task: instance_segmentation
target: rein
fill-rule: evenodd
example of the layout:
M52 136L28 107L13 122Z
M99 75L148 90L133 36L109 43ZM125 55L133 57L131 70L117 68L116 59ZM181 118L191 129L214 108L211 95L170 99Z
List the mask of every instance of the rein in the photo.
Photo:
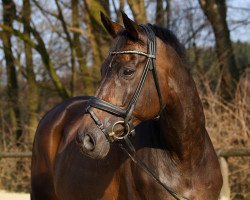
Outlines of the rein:
M182 196L176 192L171 188L162 182L158 176L152 172L152 171L141 159L137 157L135 149L133 145L129 139L129 138L125 137L124 140L129 151L125 148L124 143L123 145L120 141L119 144L119 146L131 159L134 163L140 167L156 182L160 185L167 191L177 200L190 200L186 197Z
M146 164L137 157L135 149L133 145L129 139L129 136L136 134L132 122L132 114L141 92L148 73L150 71L152 72L155 84L159 99L160 106L160 110L158 116L154 118L158 119L163 108L163 103L159 83L157 74L155 61L156 57L156 38L154 33L152 29L147 25L140 25L146 33L148 38L147 40L148 46L147 53L141 51L133 50L114 52L109 53L114 56L121 54L136 54L141 55L147 57L147 61L138 84L133 96L127 108L128 109L123 109L110 103L96 97L91 97L88 101L87 106L85 111L89 113L99 129L103 132L107 139L111 143L117 141L121 149L131 158L133 162L139 166L150 176L176 199L181 200L183 199L188 200L188 198L182 196L177 193L164 183L148 168ZM97 116L92 108L96 108L105 111L123 118L125 121L118 121L114 123L112 127L111 132L108 132L101 120ZM113 128L119 124L124 125L126 132L122 135L116 135ZM121 142L125 140L125 144ZM110 67L111 67L112 62L111 60ZM127 150L125 146L125 145L127 146Z

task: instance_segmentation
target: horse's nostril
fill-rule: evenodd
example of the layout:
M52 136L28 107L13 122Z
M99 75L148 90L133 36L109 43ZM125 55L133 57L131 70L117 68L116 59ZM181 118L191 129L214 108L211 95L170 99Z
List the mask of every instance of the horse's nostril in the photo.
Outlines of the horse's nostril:
M83 139L83 145L86 150L90 151L94 150L95 146L95 143L92 137L89 136L91 135L86 134Z

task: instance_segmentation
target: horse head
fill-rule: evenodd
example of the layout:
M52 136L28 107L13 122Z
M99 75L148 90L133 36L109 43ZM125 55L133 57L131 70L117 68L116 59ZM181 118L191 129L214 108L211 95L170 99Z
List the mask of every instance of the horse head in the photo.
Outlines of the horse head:
M169 100L166 91L168 90L167 85L168 64L165 56L167 51L166 46L163 41L156 37L150 25L139 25L133 21L124 13L122 13L124 27L117 23L113 22L107 17L101 13L102 22L107 31L114 39L113 43L111 46L109 54L103 63L101 69L102 80L94 97L89 100L83 120L83 124L79 130L76 140L83 153L93 158L104 158L110 150L110 143L124 139L133 133L134 127L142 121L157 118Z

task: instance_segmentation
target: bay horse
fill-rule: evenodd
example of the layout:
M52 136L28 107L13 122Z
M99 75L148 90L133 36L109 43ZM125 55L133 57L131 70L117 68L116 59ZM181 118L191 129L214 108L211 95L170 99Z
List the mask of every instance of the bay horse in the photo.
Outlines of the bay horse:
M101 14L102 22L107 31L114 39L110 51L101 68L102 79L95 97L74 97L60 104L47 113L40 122L36 134L33 147L31 174L31 200L142 200L183 199L214 200L218 198L222 184L222 177L217 157L205 127L205 119L201 101L194 82L187 68L186 58L184 49L172 32L154 25L140 25L128 18L126 14L122 13L124 27Z

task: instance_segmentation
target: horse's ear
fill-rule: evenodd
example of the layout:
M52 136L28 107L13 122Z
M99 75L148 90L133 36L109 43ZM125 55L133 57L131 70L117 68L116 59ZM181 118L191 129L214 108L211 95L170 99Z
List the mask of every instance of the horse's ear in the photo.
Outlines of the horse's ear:
M121 11L124 25L129 34L132 38L132 39L137 40L139 39L139 25L135 22L130 19L123 11Z
M114 38L116 37L118 32L123 28L122 25L121 25L118 23L112 21L102 12L100 12L101 18L102 23L105 28L112 37Z

